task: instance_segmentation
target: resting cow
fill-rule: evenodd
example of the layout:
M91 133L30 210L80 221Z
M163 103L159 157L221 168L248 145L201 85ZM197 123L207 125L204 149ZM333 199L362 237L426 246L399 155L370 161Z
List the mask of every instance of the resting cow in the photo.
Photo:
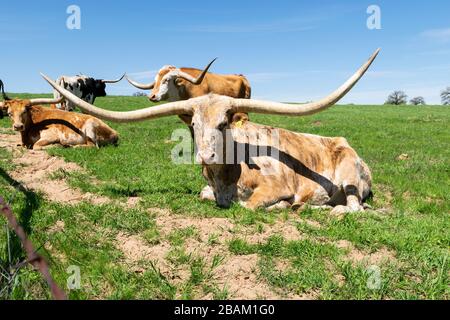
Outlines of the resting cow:
M368 69L378 54L378 49L359 70L338 89L322 100L301 105L296 105L248 99L237 99L213 94L184 101L180 101L129 112L114 112L98 108L79 99L44 75L46 80L67 99L79 106L84 111L104 119L120 122L139 121L172 115L191 114L195 140L198 150L196 160L202 164L204 176L213 190L213 195L207 198L215 201L220 207L229 207L233 201L238 202L249 209L295 207L305 204L334 206L334 213L356 212L364 209L364 203L371 193L371 174L369 168L351 147L344 138L330 138L298 133L257 124L250 122L241 114L250 112L294 116L306 116L322 111L336 103L351 90ZM235 145L243 154L242 160L235 161L235 157L228 154L229 150L226 145ZM248 152L254 147L267 148L270 152Z
M11 99L0 102L0 108L6 109L13 123L13 129L20 132L23 146L32 149L38 150L50 145L57 144L64 146L102 146L108 144L112 144L116 145L118 141L118 134L102 121L90 115L69 112L41 106L41 104L53 104L61 102L63 98L58 99L32 99L28 100L16 99Z
M160 69L155 78L154 82L147 84L138 83L126 77L130 84L140 89L147 90L152 90L148 97L152 102L169 101L171 102L190 99L206 95L211 93L236 98L250 99L251 95L251 87L249 82L244 75L221 75L207 72L216 59L214 59L208 64L204 70L193 68L179 68L169 65ZM191 125L192 119L191 115L187 114L179 115L181 120L187 124L191 132L192 139L194 136L194 132ZM204 195L212 195L212 190L210 186L206 186L201 193Z

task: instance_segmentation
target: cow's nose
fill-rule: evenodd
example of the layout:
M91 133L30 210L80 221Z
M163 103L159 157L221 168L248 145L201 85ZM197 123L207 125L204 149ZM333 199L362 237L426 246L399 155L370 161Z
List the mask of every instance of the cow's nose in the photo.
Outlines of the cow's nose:
M24 127L23 124L14 124L13 128L15 129L13 130L19 131L23 131Z
M153 102L157 102L156 95L153 94L149 96L149 100Z
M200 153L199 154L200 162L203 164L217 164L216 152L202 152Z

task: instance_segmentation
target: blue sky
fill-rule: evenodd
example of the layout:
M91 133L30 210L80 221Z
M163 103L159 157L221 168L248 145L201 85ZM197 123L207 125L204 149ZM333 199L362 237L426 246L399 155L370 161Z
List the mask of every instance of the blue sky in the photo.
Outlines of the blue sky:
M252 84L254 98L284 101L306 101L320 98L341 85L370 55L379 46L382 52L368 74L343 101L349 103L383 103L388 93L397 89L405 90L409 97L423 95L428 103L440 103L439 92L450 84L450 1L364 1L282 1L247 0L243 1L126 1L43 0L39 1L4 1L0 13L0 76L9 92L51 92L50 88L39 75L41 71L55 78L61 74L72 75L80 72L99 78L115 78L125 71L140 82L150 82L156 70L166 64L201 68L214 57L220 57L210 71L218 73L242 73L247 75ZM67 7L73 3L81 8L81 30L66 29ZM368 5L377 4L381 9L381 30L369 30L366 25ZM110 85L107 90L109 94L131 94L137 90L124 81L116 85Z

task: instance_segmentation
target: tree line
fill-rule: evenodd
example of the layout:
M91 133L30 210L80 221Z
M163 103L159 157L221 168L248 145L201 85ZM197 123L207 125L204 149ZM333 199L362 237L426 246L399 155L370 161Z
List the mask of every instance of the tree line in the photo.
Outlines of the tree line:
M404 91L395 91L389 95L385 103L385 104L392 105L405 105L408 103L408 97ZM450 87L447 87L446 89L441 92L441 100L443 105L450 105ZM412 105L426 105L425 99L421 96L416 96L418 97L413 97L409 102Z

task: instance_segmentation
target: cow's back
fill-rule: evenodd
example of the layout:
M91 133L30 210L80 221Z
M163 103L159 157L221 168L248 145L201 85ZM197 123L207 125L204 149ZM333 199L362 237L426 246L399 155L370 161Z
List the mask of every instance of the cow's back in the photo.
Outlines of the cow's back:
M72 129L76 128L80 129L88 119L95 119L95 121L102 121L90 115L72 112L40 106L35 106L30 110L31 114L32 120L34 124L38 124L43 123L47 126L58 125L58 127L65 126Z
M195 85L185 81L185 83L187 90L188 98L192 98L202 96L211 93L227 96L234 98L245 98L247 99L251 97L251 89L249 81L242 75L223 75L211 73L207 73L204 79L200 85ZM183 71L197 78L201 74L202 70L191 68L182 68Z

